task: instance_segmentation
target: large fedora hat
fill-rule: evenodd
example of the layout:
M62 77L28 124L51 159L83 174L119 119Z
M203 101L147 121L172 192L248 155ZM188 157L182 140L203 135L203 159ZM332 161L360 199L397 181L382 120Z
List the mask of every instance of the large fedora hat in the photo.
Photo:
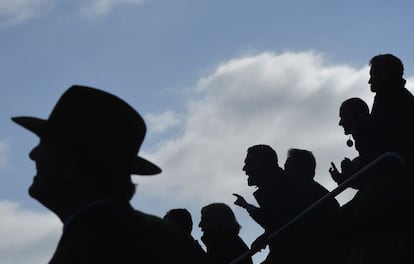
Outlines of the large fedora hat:
M107 92L90 87L75 85L65 91L56 104L51 113L48 119L43 119L25 116L12 117L13 121L32 132L41 138L52 138L72 144L74 142L86 150L89 155L95 155L103 157L107 159L124 159L128 161L129 170L130 174L149 175L160 173L161 169L156 165L149 161L137 155L146 133L146 125L139 113L123 100L116 96Z

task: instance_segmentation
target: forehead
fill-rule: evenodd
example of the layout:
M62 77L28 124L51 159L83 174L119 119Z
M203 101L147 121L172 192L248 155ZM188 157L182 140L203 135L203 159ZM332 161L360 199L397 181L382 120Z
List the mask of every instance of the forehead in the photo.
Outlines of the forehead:
M259 166L259 162L258 160L254 158L254 156L248 154L245 159L244 162L244 168L248 168L252 169L257 167Z
M258 159L257 155L256 155L253 153L249 151L248 153L247 151L247 154L244 161L246 162L244 163L251 163L257 161Z
M44 149L53 149L55 150L59 148L57 142L48 138L40 138L38 146Z
M369 73L372 74L374 71L375 73L375 71L377 67L376 68L375 64L372 64L370 67Z
M387 71L387 67L383 65L376 63L375 63L371 65L369 73L370 75L374 75L379 76L386 73Z
M340 110L340 116L347 116L353 113L354 111L354 109L350 106L349 105L347 106L341 107Z
M37 146L38 149L42 150L42 152L46 152L50 154L50 155L54 155L57 157L55 158L69 157L72 153L73 152L71 147L67 144L63 142L54 140L50 138L40 138L39 144Z
M289 158L288 156L285 162L285 165L292 165L294 163L295 159L289 156Z

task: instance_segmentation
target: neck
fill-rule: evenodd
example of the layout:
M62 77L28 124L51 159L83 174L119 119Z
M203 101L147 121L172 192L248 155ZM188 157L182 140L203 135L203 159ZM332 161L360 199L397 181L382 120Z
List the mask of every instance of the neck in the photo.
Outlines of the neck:
M67 219L81 211L85 208L98 203L102 201L109 200L109 197L104 197L97 195L88 194L83 196L81 193L77 193L71 197L68 196L61 199L57 199L50 202L42 202L42 204L56 214L63 223L67 221Z

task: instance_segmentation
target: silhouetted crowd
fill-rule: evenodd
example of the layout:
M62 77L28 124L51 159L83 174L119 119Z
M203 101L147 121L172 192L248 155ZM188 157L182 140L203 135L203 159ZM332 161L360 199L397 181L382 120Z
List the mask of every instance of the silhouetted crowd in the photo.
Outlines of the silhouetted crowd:
M201 208L201 238L204 248L192 235L193 222L190 212L184 208L172 208L162 218L139 211L129 204L136 190L130 175L150 176L162 172L158 166L138 155L146 133L145 123L141 115L126 102L114 95L95 88L74 85L63 93L47 119L26 116L12 117L13 121L38 136L41 142L28 155L36 164L37 172L28 194L59 217L63 224L62 235L50 260L50 264L117 263L149 263L252 264L254 254L267 247L270 251L262 264L331 263L346 264L387 263L414 264L414 234L412 210L414 205L413 159L414 155L414 96L405 88L404 67L400 59L391 54L380 54L370 59L370 89L375 95L371 109L361 98L353 97L343 101L339 108L339 124L349 138L347 145L356 149L358 156L351 158L345 157L338 168L332 161L328 172L339 186L330 192L315 180L316 160L311 150L289 148L283 168L279 164L278 155L271 146L262 143L248 147L242 169L247 177L247 184L256 188L253 194L257 206L247 201L242 195L235 193L235 204L245 210L264 231L249 247L238 234L241 227L229 205L219 202L209 204ZM348 187L356 190L355 197L341 206L334 197Z

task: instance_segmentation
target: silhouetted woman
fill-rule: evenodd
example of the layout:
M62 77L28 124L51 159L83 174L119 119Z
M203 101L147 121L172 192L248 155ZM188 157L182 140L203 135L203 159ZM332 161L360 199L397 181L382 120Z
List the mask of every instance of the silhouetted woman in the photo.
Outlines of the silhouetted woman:
M209 264L214 264L229 263L250 249L239 236L240 225L239 225L233 212L229 206L223 203L212 203L202 208L201 213L201 219L199 226L203 233L201 238L207 249L207 258ZM253 264L251 257L244 259L240 264Z

